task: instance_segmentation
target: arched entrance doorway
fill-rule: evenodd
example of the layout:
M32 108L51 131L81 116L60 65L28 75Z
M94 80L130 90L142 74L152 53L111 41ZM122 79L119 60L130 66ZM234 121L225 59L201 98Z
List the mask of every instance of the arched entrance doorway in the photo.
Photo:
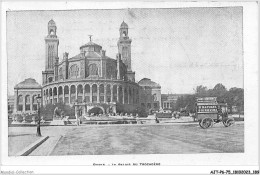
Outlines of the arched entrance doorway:
M92 114L96 115L100 114L104 114L104 109L103 109L100 107L95 107L91 108L88 112L88 114Z

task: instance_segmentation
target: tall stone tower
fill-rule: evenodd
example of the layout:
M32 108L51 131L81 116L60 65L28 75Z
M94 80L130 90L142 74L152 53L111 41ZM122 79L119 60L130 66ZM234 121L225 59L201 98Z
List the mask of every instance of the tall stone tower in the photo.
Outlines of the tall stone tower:
M135 80L135 72L132 71L131 60L131 44L132 40L129 38L128 33L128 26L124 21L121 23L120 30L119 28L120 35L119 39L117 43L118 47L118 52L121 57L122 62L127 66L127 79L134 82Z
M132 40L128 38L128 25L123 21L121 25L119 30L120 34L120 37L117 44L118 46L118 51L121 56L122 60L123 63L127 66L127 70L129 71L133 70L131 68L131 44Z
M45 66L45 70L53 70L54 68L55 58L58 57L58 51L59 39L57 37L56 32L57 28L55 22L51 19L48 23L48 34L45 38L46 51L45 53L46 57Z
M55 23L53 19L51 19L48 23L48 34L45 38L45 71L43 71L43 84L45 84L53 81L54 80L54 76L55 62L57 62L58 56L58 51L59 39L58 39L56 34L57 28Z

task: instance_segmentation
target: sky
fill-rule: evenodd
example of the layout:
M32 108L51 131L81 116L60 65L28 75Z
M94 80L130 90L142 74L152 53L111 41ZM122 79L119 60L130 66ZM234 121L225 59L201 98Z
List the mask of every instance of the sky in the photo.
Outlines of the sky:
M53 19L57 26L57 35L59 39L59 57L61 61L64 52L69 52L69 57L72 57L80 53L79 47L89 41L89 35L93 35L92 41L100 45L106 51L106 55L112 58L116 58L120 24L124 21L129 25L129 36L132 40L132 69L136 74L136 82L146 77L160 84L162 93L175 93L179 94L188 93L193 93L196 86L202 85L212 89L217 83L222 83L228 89L232 87L238 87L243 88L242 16L242 7L222 7L220 8L181 8L159 9L128 9L106 10L85 10L51 11L12 11L7 13L7 48L8 70L8 94L12 95L16 84L27 78L34 78L38 83L42 84L42 72L45 68L45 43L44 39L47 35L47 25L49 20Z

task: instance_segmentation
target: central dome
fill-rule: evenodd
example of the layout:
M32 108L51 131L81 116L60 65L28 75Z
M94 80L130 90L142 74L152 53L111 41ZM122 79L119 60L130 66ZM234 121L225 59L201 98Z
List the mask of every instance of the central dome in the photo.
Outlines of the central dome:
M102 46L99 45L91 41L89 41L89 42L81 46L80 49L82 51L91 51L100 52L101 49L102 51Z

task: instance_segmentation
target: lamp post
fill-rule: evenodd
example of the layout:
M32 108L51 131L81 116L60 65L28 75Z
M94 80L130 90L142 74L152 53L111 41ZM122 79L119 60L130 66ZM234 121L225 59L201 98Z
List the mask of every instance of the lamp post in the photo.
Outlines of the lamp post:
M40 110L41 98L42 98L39 94L36 98L38 106L38 116L37 131L36 136L41 137L42 135L41 136L40 125L41 120L40 117Z

